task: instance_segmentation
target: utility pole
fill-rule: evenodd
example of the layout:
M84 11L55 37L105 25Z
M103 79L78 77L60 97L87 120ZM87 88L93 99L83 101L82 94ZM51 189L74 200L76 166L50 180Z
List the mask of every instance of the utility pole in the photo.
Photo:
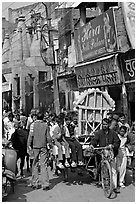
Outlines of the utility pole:
M49 63L45 61L45 64L50 65L52 68L53 83L54 101L54 110L57 115L60 113L60 109L59 96L59 90L58 86L57 71L56 66L55 53L54 46L53 31L54 31L51 26L51 18L49 14L48 13L48 9L46 4L42 2L42 3L45 7L46 12L47 26L48 37L49 39L48 38L49 42L49 48L47 49L50 49L52 53L51 54L53 58L52 63L49 64Z

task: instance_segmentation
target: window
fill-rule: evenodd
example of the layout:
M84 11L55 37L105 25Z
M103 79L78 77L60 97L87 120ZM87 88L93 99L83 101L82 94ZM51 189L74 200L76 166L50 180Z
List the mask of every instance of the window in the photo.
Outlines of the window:
M39 71L39 82L42 82L47 81L47 72L43 71Z

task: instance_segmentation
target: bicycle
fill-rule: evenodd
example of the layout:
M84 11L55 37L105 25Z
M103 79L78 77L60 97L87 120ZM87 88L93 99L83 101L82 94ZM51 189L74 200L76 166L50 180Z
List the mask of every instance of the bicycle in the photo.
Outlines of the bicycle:
M101 182L104 193L107 198L110 198L111 194L112 196L113 189L112 172L111 163L113 159L113 153L111 149L109 150L106 149L106 147L96 147L98 148L93 148L95 149L91 151L91 154L89 159L86 165L86 168L90 175L95 181L100 175L101 178ZM99 164L97 157L97 155L100 155L101 157L101 161ZM89 165L91 161L94 157L94 164L90 165L92 166ZM101 172L99 176L99 167L101 170Z

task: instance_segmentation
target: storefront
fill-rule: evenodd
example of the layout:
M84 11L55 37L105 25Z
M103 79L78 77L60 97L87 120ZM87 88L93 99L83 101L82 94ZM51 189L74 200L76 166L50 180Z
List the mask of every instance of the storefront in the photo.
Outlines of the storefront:
M126 92L126 97L128 108L127 107L128 113L128 118L130 125L132 121L135 121L135 50L131 50L125 53L126 54L121 54L120 57L121 66L123 73L124 77L124 81Z
M131 125L132 121L135 121L135 2L121 2L122 11L124 19L124 21L130 44L131 49L124 54L121 54L120 58L121 60L121 65L123 72L125 84L127 107L128 105L127 111L128 109L128 120Z
M127 110L126 104L124 100L125 94L123 78L119 58L119 53L126 53L130 48L128 41L126 30L122 13L122 9L120 8L112 8L103 13L75 31L75 44L77 64L75 68L77 79L78 87L80 92L88 89L89 88L98 88L102 91L107 91L110 96L115 102L115 112L121 112L125 109Z
M115 108L116 111L120 112L121 111L120 107L121 109L120 103L121 105L121 83L122 81L121 76L121 72L119 67L119 63L117 57L117 55L109 55L111 56L104 57L97 60L92 60L94 61L84 63L76 66L75 69L76 70L77 82L79 90L82 91L86 90L89 88L98 88L103 91L103 90L108 92L109 94L115 102L116 107Z

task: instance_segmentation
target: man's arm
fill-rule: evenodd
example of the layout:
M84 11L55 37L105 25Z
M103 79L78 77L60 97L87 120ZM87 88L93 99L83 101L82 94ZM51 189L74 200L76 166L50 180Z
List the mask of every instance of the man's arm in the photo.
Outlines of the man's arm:
M51 143L52 142L52 138L50 134L50 128L47 126L45 134L47 139L47 143Z

